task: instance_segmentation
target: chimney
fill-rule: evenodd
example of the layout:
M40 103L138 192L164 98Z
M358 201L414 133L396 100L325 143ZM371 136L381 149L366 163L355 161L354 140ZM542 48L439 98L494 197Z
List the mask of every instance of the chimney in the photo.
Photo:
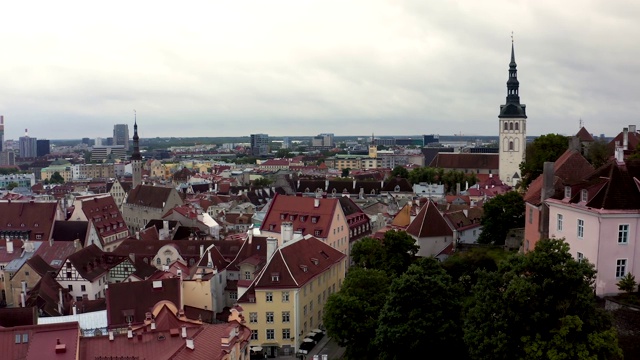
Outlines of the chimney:
M114 334L113 330L110 330L108 331L109 341L113 341L114 339Z
M75 303L72 308L72 313L73 315L77 315L77 307Z
M76 239L73 241L74 249L78 249L80 246L80 240L78 239Z
M460 195L461 190L461 186L460 183L456 183L456 195Z
M632 133L636 133L636 125L629 125L629 132Z
M278 246L278 242L276 238L270 237L268 237L267 240L267 261L270 259L275 252Z
M624 161L624 147L616 146L615 151L615 158L618 163L623 163Z
M282 242L283 244L293 239L293 223L291 222L282 222L281 225L281 234Z
M200 247L200 256L201 258L204 254L204 245L201 244Z
M628 150L628 128L626 127L624 128L623 129L623 150Z
M63 305L64 307L63 296L62 289L59 289L58 293L59 297L58 309L60 314L64 313L63 312Z
M66 353L66 345L61 343L59 338L57 340L55 348L55 353L58 354L62 353Z
M150 326L151 330L156 330L156 324L154 319L152 319L151 322Z
M128 339L132 339L133 337L133 331L131 326L129 326L127 332L127 337Z
M182 325L181 330L181 334L182 338L186 338L187 336L187 329L185 325Z
M6 250L8 254L12 254L14 252L14 248L12 240L8 239L6 241Z
M314 208L318 208L320 204L320 199L316 197L315 199L314 197Z
M186 347L191 350L194 350L195 346L194 345L194 339L190 338L187 338L186 341Z
M569 150L571 150L580 151L581 149L580 139L576 136L572 136L569 140Z
M21 281L21 286L22 292L26 294L27 292L26 286L26 282L25 281Z
M213 263L211 254L211 250L209 248L207 251L207 256L208 260L207 265L208 268L213 268Z
M52 246L53 246L54 241L53 237L50 237L49 241L49 245Z
M135 264L135 253L129 253L129 257L132 263Z
M26 303L26 296L24 292L21 292L20 296L21 302L21 307L25 308L26 306L25 301Z

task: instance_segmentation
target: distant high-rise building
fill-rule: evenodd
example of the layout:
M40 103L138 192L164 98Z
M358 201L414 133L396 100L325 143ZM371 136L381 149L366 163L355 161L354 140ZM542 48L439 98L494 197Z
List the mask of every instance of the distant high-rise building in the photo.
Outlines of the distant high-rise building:
M251 154L254 156L266 156L269 152L269 138L268 134L251 134Z
M19 147L20 157L25 158L37 157L37 138L33 138L28 136L28 129L25 129L25 136L19 138Z
M50 141L46 139L40 139L36 141L37 146L36 155L39 157L48 155L50 152Z
M334 142L334 134L332 133L325 133L317 135L313 138L312 139L312 146L315 147L323 147L330 148L334 147L335 143Z
M3 115L0 115L0 151L3 151L4 135L4 119Z
M86 138L82 138L82 144L84 144L88 146L91 146L91 142L90 138L84 137Z
M428 146L431 144L435 144L439 143L439 135L435 135L431 134L433 135L423 135L423 146Z
M283 149L287 149L291 148L291 141L289 137L283 137L282 147Z
M105 139L104 138L103 145L110 146L114 146L114 141L113 137L109 137Z
M115 124L113 132L113 145L124 145L125 150L129 150L129 133L128 124Z

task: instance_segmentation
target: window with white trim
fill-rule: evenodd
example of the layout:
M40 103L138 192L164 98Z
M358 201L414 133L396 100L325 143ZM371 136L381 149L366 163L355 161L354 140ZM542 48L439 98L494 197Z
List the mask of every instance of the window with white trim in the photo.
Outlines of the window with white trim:
M563 215L561 214L557 214L557 231L562 231L563 229Z
M616 278L620 278L624 277L626 273L626 269L627 259L617 259L616 268Z
M578 262L582 262L584 259L584 254L580 252L577 252L577 260Z
M273 293L271 292L266 292L266 302L272 302L273 300Z
M258 330L251 330L251 340L258 340Z
M289 292L287 291L283 291L282 294L282 302L289 302Z
M266 322L269 323L273 323L274 321L274 313L272 312L266 312Z
M275 330L273 329L267 329L266 332L266 339L269 340L274 340L275 338Z
M257 312L250 312L249 316L250 322L251 323L257 323L258 321Z
M581 201L583 202L587 202L588 198L588 191L585 189L584 188L581 192Z
M619 225L618 236L618 244L627 244L628 242L629 228L629 224L621 224Z
M583 238L584 234L584 220L580 219L578 219L577 222L577 237L579 238Z

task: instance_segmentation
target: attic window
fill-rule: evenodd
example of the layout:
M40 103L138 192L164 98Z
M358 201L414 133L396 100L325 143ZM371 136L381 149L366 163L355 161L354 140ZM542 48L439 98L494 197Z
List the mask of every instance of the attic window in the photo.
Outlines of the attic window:
M300 265L300 267L302 270L302 271L306 273L308 271L308 267L305 265Z
M311 258L311 260L314 265L318 265L319 261L317 258Z
M397 184L394 188L394 192L399 192L400 190L400 186L398 185Z
M582 202L586 202L588 199L588 193L586 189L583 189L581 192L581 200Z
M271 274L271 280L274 282L279 282L279 273L276 272Z
M564 195L565 198L570 198L571 196L571 187L569 186L565 186Z
M306 220L306 216L302 215L300 217L300 221L303 222Z
M321 232L321 230L315 230L314 232L314 236L320 236Z
M270 224L269 226L269 230L273 231L274 229L275 231L275 224Z
M318 221L318 217L316 216L312 216L311 218L311 222L313 223L317 223Z

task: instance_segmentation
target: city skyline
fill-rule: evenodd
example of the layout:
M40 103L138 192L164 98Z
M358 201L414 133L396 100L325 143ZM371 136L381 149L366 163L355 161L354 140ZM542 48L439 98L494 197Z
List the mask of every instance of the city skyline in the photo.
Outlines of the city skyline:
M369 129L379 134L430 134L497 135L499 106L505 103L512 30L514 34L521 101L528 105L527 134L576 134L581 120L591 133L611 135L633 122L639 106L634 100L639 92L634 76L639 71L633 39L640 29L635 19L640 13L640 4L612 4L604 1L532 2L489 1L436 4L420 1L355 1L346 3L335 1L291 1L228 3L195 2L184 8L165 7L155 2L118 3L95 14L90 5L78 1L73 8L93 15L84 18L57 4L38 2L39 14L33 14L33 4L14 3L7 5L8 18L0 26L6 56L0 59L0 112L5 118L5 139L18 139L25 127L53 139L69 139L77 132L86 137L108 137L115 123L133 125L133 108L137 110L141 137L233 137L259 133L298 136L329 132L346 136L369 133Z

